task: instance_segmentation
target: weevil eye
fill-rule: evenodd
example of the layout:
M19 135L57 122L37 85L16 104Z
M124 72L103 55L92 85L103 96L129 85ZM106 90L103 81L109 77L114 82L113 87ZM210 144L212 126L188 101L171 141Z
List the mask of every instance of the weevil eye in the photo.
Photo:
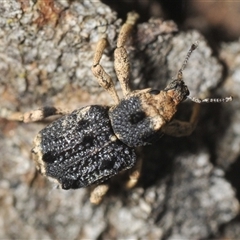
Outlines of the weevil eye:
M158 95L160 92L161 91L156 89L152 89L148 92L153 95Z

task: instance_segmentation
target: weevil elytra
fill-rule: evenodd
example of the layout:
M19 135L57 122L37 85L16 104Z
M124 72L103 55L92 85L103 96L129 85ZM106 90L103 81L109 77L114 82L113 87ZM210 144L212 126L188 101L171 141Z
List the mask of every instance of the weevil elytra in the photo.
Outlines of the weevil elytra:
M104 70L100 63L104 49L108 46L107 36L103 32L97 45L92 67L92 71L98 82L112 97L115 103L111 106L92 105L78 109L69 114L62 110L53 107L49 107L19 115L13 115L8 119L17 119L25 122L38 121L52 115L65 115L52 123L38 133L34 141L32 152L38 170L44 175L57 181L62 189L75 189L100 183L93 192L91 198L91 202L98 203L108 189L107 185L100 184L113 176L125 170L133 168L128 186L133 186L139 176L140 164L136 164L135 147L151 144L157 140L164 134L180 137L190 135L196 126L199 110L199 102L226 102L231 101L232 97L220 99L201 99L190 97L188 88L183 81L183 71L192 52L197 48L197 44L192 45L175 80L171 81L164 90L148 89L131 91L129 85L130 65L125 47L126 42L138 18L136 13L130 12L120 31L115 52L115 70L123 92L123 98L119 99L111 78ZM195 104L190 120L186 122L179 121L173 118L177 110L178 105L186 99L192 100Z

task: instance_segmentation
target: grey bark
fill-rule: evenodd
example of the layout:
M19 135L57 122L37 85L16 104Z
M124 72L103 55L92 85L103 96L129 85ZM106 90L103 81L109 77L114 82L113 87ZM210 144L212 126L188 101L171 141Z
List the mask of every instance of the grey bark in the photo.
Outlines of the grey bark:
M179 139L163 137L158 143L140 150L139 157L143 158L143 172L138 187L126 192L120 187L123 183L119 180L118 185L112 184L112 189L101 205L97 206L91 205L88 200L89 190L66 191L57 189L43 177L35 172L35 166L30 156L31 142L39 130L44 127L45 123L23 124L0 119L0 197L1 201L0 216L0 238L45 239L139 239L201 239L213 236L221 236L220 229L221 225L231 226L231 221L238 213L239 204L234 189L225 177L225 172L239 156L239 110L238 97L239 79L237 70L231 70L225 85L219 86L224 77L223 68L218 59L212 55L212 51L203 37L197 31L177 32L177 27L173 22L154 19L138 24L127 46L131 65L131 89L150 87L161 90L177 73L191 44L198 40L199 46L193 54L184 72L184 78L191 91L191 95L197 97L211 93L226 96L232 93L237 99L232 103L217 105L204 105L198 127L191 137ZM0 11L0 91L1 97L0 108L24 111L35 109L44 105L55 105L73 110L87 104L109 104L111 100L105 91L99 87L90 70L95 46L98 39L98 24L106 24L109 46L102 59L102 65L113 78L120 93L120 89L113 68L113 52L120 27L122 22L110 8L98 1L49 1L50 5L45 5L40 1L19 1L9 0L1 2ZM232 45L221 47L221 60L229 63L228 59L234 54L239 42ZM188 119L192 104L187 102L180 109L179 118ZM235 67L239 67L239 62L235 59Z

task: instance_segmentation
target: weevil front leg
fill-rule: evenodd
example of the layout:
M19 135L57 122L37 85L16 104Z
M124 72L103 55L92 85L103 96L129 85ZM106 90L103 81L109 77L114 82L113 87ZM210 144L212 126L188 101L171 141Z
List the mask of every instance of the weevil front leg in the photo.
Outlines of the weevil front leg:
M115 58L114 62L115 70L123 92L123 95L126 96L130 91L129 85L130 69L130 64L128 58L127 52L125 47L127 40L129 37L139 17L138 13L133 12L129 12L127 16L127 20L126 21L121 28L118 38L117 43L117 47L114 52L114 56Z
M108 42L106 33L101 33L100 28L99 29L100 33L100 38L97 44L93 60L92 71L93 74L96 78L100 86L104 88L110 95L116 104L120 103L119 102L119 98L118 96L112 80L112 79L109 74L108 75L100 64L100 61L102 57L104 51L108 45Z
M69 111L54 107L43 107L43 108L27 112L23 113L19 112L13 112L5 108L0 109L0 117L8 120L15 121L21 121L26 123L40 121L50 116L59 115L64 115L69 114Z
M196 103L195 102L193 109L192 114L190 118L189 122L182 121L174 119L175 120L173 120L162 128L162 132L167 135L177 137L189 136L193 132L196 127L198 121L200 110L200 104Z

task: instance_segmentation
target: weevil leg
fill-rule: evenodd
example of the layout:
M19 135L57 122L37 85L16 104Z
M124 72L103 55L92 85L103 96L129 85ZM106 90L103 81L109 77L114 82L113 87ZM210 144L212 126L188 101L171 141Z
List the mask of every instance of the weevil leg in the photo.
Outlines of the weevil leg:
M126 21L121 28L117 41L117 47L115 50L114 55L115 59L114 64L117 77L121 85L122 90L123 92L124 97L125 96L130 92L129 83L130 69L130 65L126 49L125 48L126 43L128 39L128 38L132 31L134 26L136 23L139 16L138 14L134 12L130 12L127 16L127 20Z
M103 33L102 34L99 27L100 34L100 38L97 44L93 60L92 71L93 74L96 78L100 86L104 88L110 95L113 99L116 105L117 104L119 103L119 98L118 96L112 80L112 79L109 74L108 75L100 64L100 61L102 57L103 53L106 48L108 44L107 36L105 32Z
M97 186L91 191L90 198L90 202L96 205L100 204L103 199L103 198L109 189L109 185L105 184L102 184Z
M193 109L191 117L189 121L190 122L186 122L178 120L175 119L162 128L162 132L167 135L178 137L188 136L193 132L196 127L198 121L200 110L200 104L195 103Z
M0 117L3 118L13 121L21 121L26 123L31 122L40 121L50 116L59 115L64 115L69 114L69 111L54 107L43 107L43 108L36 110L31 111L23 113L19 112L13 112L9 110L4 108L0 109Z
M129 178L127 182L126 183L125 187L128 189L130 189L137 185L139 179L141 175L142 165L142 159L138 159L137 163L135 165L130 171Z

